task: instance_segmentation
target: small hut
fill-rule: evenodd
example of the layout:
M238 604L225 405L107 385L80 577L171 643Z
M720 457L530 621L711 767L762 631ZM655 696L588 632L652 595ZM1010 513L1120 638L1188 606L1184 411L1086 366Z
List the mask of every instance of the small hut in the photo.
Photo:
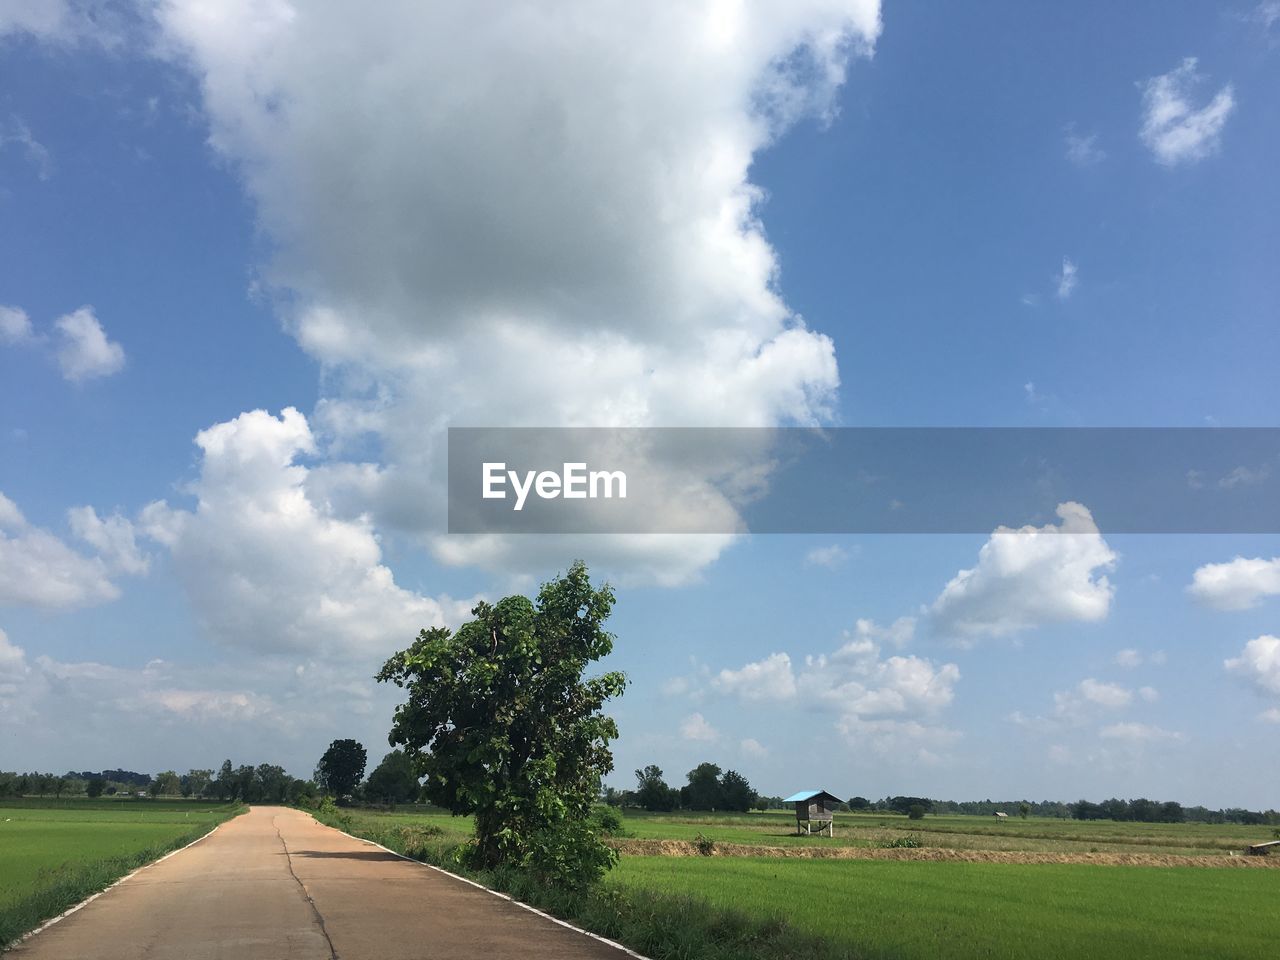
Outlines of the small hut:
M1008 814L1002 811L998 811L994 813L994 818L1004 819L1008 819Z
M797 823L797 834L810 835L821 835L825 832L828 836L834 836L833 817L835 809L842 801L830 793L820 790L807 790L794 794L783 801L794 805Z

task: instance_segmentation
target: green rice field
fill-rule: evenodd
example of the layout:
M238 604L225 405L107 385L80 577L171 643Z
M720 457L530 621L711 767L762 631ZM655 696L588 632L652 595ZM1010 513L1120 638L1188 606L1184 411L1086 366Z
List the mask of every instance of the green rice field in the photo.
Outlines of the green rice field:
M778 917L803 932L848 949L851 956L913 958L1142 958L1262 958L1280 956L1280 871L1235 869L770 859L627 857L614 869L609 882L627 888L695 897L712 905L763 917Z

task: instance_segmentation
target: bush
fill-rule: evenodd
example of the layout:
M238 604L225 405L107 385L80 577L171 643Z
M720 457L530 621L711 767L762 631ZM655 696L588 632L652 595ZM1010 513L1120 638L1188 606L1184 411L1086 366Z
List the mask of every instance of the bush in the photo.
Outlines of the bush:
M912 849L919 848L923 846L922 842L919 836L912 834L896 837L882 844L882 848L908 848Z
M579 890L596 885L618 859L618 852L600 842L590 821L563 821L554 828L537 832L529 840L523 860L517 865L528 869L537 881L545 885L574 890Z
M693 843L699 854L703 856L713 856L715 849L715 841L699 832L694 838Z
M628 832L624 829L622 816L611 806L598 806L593 809L591 816L591 822L593 827L599 835L607 837L626 837Z
M908 812L909 819L914 820L921 820L925 815L926 810L923 804L916 803L910 805Z

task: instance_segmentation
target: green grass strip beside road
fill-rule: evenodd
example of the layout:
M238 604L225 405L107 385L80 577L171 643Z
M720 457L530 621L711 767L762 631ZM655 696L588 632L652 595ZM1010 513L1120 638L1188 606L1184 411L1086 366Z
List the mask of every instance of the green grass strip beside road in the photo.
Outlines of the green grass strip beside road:
M41 924L111 885L122 877L207 834L219 824L246 810L241 806L221 805L215 808L157 804L120 805L113 811L84 801L83 812L75 809L24 808L14 803L0 807L0 951Z

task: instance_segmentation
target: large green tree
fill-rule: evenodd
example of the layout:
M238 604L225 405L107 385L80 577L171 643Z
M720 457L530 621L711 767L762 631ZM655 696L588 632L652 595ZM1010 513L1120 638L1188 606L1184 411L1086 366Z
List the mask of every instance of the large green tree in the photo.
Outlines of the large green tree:
M615 601L610 587L593 588L585 564L577 561L564 576L545 584L535 600L515 595L493 604L482 602L471 611L475 619L453 631L443 628L424 629L412 646L389 659L376 678L405 688L408 700L397 707L389 742L408 749L428 800L457 813L475 816L475 857L482 865L519 864L561 883L591 882L611 864L613 854L596 839L588 817L602 777L614 767L609 743L617 736L616 723L602 712L607 701L623 692L626 678L615 671L586 679L584 670L612 650L614 637L603 628Z
M365 795L367 799L394 803L410 802L416 798L419 791L418 778L413 769L412 760L405 751L397 749L388 753L370 775L365 787Z
M665 782L663 771L657 765L651 764L640 770L636 770L637 788L635 792L635 801L646 810L654 812L673 810L678 799L678 792L674 790Z
M321 789L339 798L352 794L364 775L368 755L363 745L352 739L333 740L316 767L314 779Z

